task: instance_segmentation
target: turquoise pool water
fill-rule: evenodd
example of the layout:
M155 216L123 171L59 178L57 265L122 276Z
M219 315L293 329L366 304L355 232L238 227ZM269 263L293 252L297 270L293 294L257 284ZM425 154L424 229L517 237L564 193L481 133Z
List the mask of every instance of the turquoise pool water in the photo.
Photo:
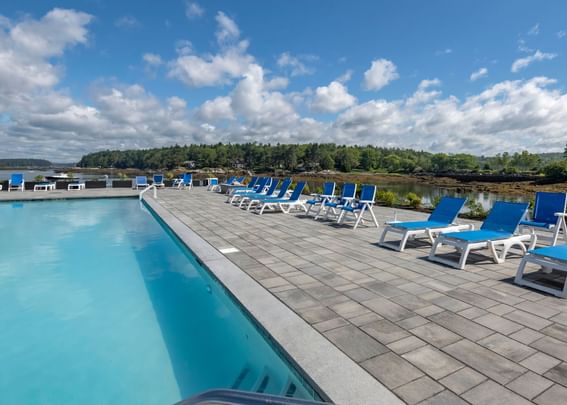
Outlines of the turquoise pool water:
M137 200L103 199L99 200L67 200L0 204L0 402L8 404L169 404L210 388L235 388L308 398L314 395L229 297L224 290L195 259Z

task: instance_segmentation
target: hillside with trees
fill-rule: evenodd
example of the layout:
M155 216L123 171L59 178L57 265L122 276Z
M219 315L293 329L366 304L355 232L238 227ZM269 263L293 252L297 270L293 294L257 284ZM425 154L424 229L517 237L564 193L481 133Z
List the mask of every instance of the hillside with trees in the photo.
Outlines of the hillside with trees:
M398 173L447 173L451 172L520 173L530 173L535 174L543 172L546 164L557 160L524 151L512 154L505 153L490 157L481 157L462 153L458 154L434 153L406 149L369 146L348 146L332 144L260 144L256 143L234 144L225 144L220 143L213 145L190 145L138 150L111 150L96 152L83 156L78 164L81 167L112 167L121 169L134 168L145 170L172 169L180 167L209 168L213 167L246 169L258 171L266 171L280 169L292 171L308 171L335 170L343 172L359 171Z

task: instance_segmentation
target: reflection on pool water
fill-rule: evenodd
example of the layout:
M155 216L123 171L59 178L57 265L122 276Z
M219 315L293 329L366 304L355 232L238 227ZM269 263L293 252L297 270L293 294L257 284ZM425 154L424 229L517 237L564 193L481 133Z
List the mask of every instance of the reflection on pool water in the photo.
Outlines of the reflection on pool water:
M36 403L49 404L77 404L126 403L167 404L210 388L235 388L311 398L315 395L229 297L224 290L180 243L165 230L137 200L107 199L100 200L28 202L0 204L0 354L0 402L10 404Z

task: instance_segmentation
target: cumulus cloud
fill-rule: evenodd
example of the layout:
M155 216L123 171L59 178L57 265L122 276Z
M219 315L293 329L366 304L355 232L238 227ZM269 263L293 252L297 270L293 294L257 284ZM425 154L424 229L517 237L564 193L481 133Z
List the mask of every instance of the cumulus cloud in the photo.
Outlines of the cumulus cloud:
M335 80L341 83L346 83L351 80L353 72L353 70L351 69L349 69L346 71Z
M143 58L143 61L150 65L155 66L160 65L164 62L163 61L160 55L151 53L145 53L142 58Z
M318 58L312 55L296 56L291 55L289 52L285 52L280 54L277 60L277 65L282 68L286 69L290 72L291 76L309 75L314 73L315 69L311 67L307 66L306 62L314 61Z
M198 87L224 85L229 84L236 78L241 77L248 69L255 59L247 53L248 41L239 39L240 31L235 22L220 11L216 16L217 26L216 36L220 51L216 54L196 55L189 41L181 41L177 47L178 57L174 60L169 62L168 76L177 79L190 86Z
M185 14L188 19L192 20L203 16L205 11L198 3L186 1L185 6Z
M318 87L315 91L315 95L310 107L315 111L327 113L335 113L352 106L356 103L356 98L349 93L347 87L338 81L333 81L327 86Z
M470 74L470 81L475 81L481 78L483 78L487 76L488 74L488 69L484 67L483 67Z
M516 73L523 69L527 68L531 64L535 62L554 59L558 55L554 53L545 53L537 50L534 54L523 58L520 58L514 61L511 67L511 72Z
M391 82L399 77L396 65L392 62L386 59L377 59L372 62L370 67L364 74L364 78L363 87L367 90L379 90Z
M435 55L439 56L451 54L454 51L450 48L444 48L446 49L437 50L435 53Z
M565 38L563 37L567 36L567 30L561 30L556 33L557 38L560 39Z

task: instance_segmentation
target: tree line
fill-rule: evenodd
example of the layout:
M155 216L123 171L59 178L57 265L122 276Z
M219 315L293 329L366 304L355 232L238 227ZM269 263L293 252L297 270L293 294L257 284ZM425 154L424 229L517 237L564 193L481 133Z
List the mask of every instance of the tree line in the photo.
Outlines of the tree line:
M181 167L208 168L235 168L262 171L278 170L303 171L335 170L349 172L357 170L396 173L405 173L484 172L513 173L539 173L543 171L551 158L525 151L513 154L505 153L490 157L478 156L462 153L452 154L427 152L409 149L368 146L350 146L331 144L261 144L257 143L229 144L218 143L213 145L202 144L135 150L109 150L92 153L83 156L77 166L92 167L135 168L145 170L170 170Z

